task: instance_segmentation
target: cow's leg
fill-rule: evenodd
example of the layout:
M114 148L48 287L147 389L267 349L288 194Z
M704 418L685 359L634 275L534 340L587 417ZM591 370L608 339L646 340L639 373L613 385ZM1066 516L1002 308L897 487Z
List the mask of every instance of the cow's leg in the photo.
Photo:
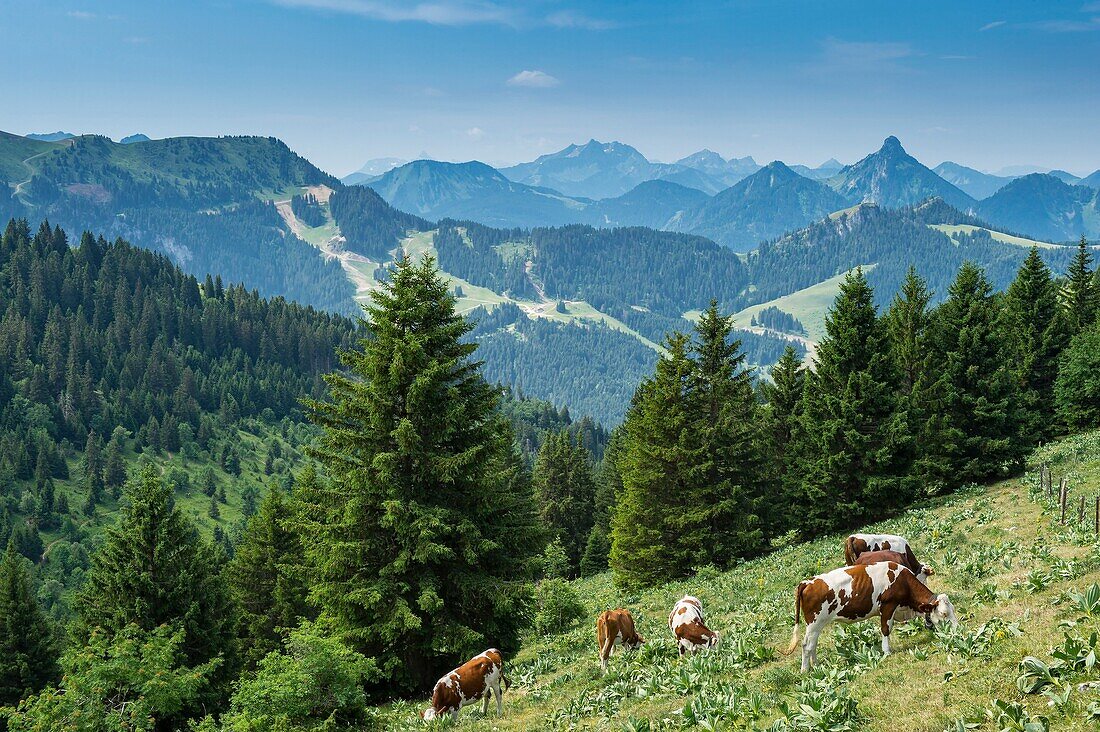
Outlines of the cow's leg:
M608 669L608 660L613 653L614 649L614 638L608 638L601 649L600 655L601 659L601 669L604 674L606 674Z
M486 684L484 691L482 702L482 716L487 716L488 714L489 705L492 695L492 687Z
M494 690L496 698L497 716L500 717L502 716L502 701L501 682L499 678L494 686Z
M802 649L802 660L801 671L805 673L811 670L816 660L816 645L821 629L814 624L807 624Z
M880 626L882 637L882 651L884 656L890 655L891 651L890 649L889 638L892 627L894 607L888 605L881 608L880 619Z

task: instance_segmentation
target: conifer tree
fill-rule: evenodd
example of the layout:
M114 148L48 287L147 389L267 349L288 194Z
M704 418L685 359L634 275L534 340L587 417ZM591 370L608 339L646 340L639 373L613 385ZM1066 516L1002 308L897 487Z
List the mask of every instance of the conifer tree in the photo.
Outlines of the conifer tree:
M592 473L590 452L576 442L567 430L548 434L537 456L533 472L533 484L541 521L551 534L561 540L569 561L570 574L575 576L594 521L595 481Z
M304 552L299 535L291 526L292 510L279 489L273 488L261 503L258 513L252 517L227 569L227 576L232 593L240 610L240 632L247 666L253 667L268 653L282 649L283 630L297 626L300 618L310 618L312 613L306 602L308 590L300 573L304 562Z
M92 558L92 566L76 605L79 621L77 636L84 641L97 629L112 635L133 624L148 632L168 623L184 630L183 646L186 663L194 665L220 658L221 662L210 683L195 699L189 713L197 712L201 706L216 708L224 701L238 666L235 633L236 615L227 587L218 570L222 562L217 550L204 541L173 501L172 492L150 465L127 488L129 504L118 523L107 530L105 542Z
M1055 396L1058 416L1061 423L1072 429L1084 429L1100 427L1100 321L1096 321L1091 325L1077 334L1063 354L1055 387Z
M951 474L956 485L980 481L1001 474L1006 466L1018 463L1027 448L1018 438L1018 413L1008 355L998 323L999 315L991 286L981 269L971 262L965 262L949 289L949 296L935 311L928 338L931 357L945 379L942 414L955 437L947 447Z
M839 528L882 513L906 501L903 468L898 463L907 446L903 417L897 410L896 377L885 330L875 311L872 290L860 268L848 274L826 319L826 336L818 346L815 370L807 374L799 446L802 458L802 530L812 533Z
M13 541L9 543L0 563L0 706L12 706L56 680L59 674L57 650L53 630L38 605L32 592L31 580L24 566L25 560L17 551Z
M617 497L622 492L622 478L617 465L621 455L624 433L621 427L613 431L609 439L596 475L596 488L593 525L586 542L579 569L582 576L589 576L606 571L609 567L609 558L611 547L611 518L615 509Z
M1093 260L1086 238L1082 235L1077 252L1068 269L1062 303L1066 317L1067 328L1071 336L1088 327L1096 319L1097 309L1100 305L1100 292L1097 288L1097 276L1090 268Z
M325 515L310 525L317 533L303 536L313 571L312 598L344 639L363 654L377 659L387 691L426 687L438 678L439 671L493 644L506 652L515 648L531 595L530 586L541 541L528 477L513 447L510 431L496 410L496 393L482 377L473 356L476 345L463 340L472 326L455 312L455 303L430 257L416 265L406 257L398 262L389 282L373 293L361 346L341 355L349 374L329 374L331 401L311 403L312 419L324 428L315 451L329 477L310 504Z
M782 533L796 527L793 509L797 504L800 485L796 445L804 391L806 371L794 347L788 346L772 370L769 379L760 385L764 401L762 441L769 463L769 471L774 474L775 488L774 500L762 510L764 520L774 533Z
M677 523L677 514L690 488L689 466L699 459L700 450L691 427L697 413L687 401L694 366L688 354L689 337L681 333L673 333L665 340L665 352L658 361L654 375L639 385L624 423L625 438L622 456L619 463L624 488L612 519L612 542L610 561L617 582L627 587L646 587L687 575L701 563L699 555L684 549Z
M1033 247L1005 295L1002 325L1012 358L1019 398L1021 440L1029 446L1054 435L1054 384L1056 379L1058 359L1066 344L1066 330L1059 308L1057 288L1049 270L1040 256L1037 247Z
M712 301L695 326L695 339L691 351L694 367L689 387L692 392L691 404L696 410L691 428L700 444L699 460L691 465L689 505L680 516L681 530L686 537L694 532L701 532L698 547L708 562L726 568L733 560L758 552L763 539L759 516L762 499L762 459L758 434L760 419L751 370L746 367L740 341L732 338L733 318L719 313L716 301Z

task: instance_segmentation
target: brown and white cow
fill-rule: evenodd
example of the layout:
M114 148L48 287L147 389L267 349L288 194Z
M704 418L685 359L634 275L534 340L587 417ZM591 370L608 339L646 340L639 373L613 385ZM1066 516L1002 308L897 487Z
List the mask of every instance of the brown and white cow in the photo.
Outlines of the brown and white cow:
M482 713L487 715L490 698L495 693L498 716L502 715L502 703L501 680L506 690L509 685L508 679L503 675L503 663L500 651L496 649L489 649L442 677L434 686L430 707L421 713L422 719L429 721L446 714L457 720L461 707L483 700Z
M955 610L946 594L935 595L924 586L909 569L895 562L880 562L874 564L843 567L801 582L796 591L795 615L791 643L785 652L790 653L797 647L800 617L806 621L806 634L802 651L802 672L808 671L816 661L817 642L824 628L833 621L849 623L879 616L883 654L890 654L889 636L894 620L902 620L899 610L925 616L934 624L950 623L953 627L957 625Z
M644 644L644 639L636 630L634 620L630 612L622 608L613 610L604 611L597 619L597 639L602 672L607 673L608 660L613 653L616 646L621 646L625 649L632 650L637 648Z
M856 559L863 553L875 551L894 551L905 555L912 564L919 565L907 539L898 535L857 533L847 537L844 546L845 563L850 566L856 564Z
M688 652L693 652L718 645L720 639L719 634L709 629L705 624L701 607L701 602L694 596L686 595L677 602L669 616L669 627L675 637L680 656Z
M934 569L915 560L911 551L906 555L896 551L883 550L860 553L852 565L868 565L880 562L895 562L910 569L921 583L927 585L927 579L935 574Z

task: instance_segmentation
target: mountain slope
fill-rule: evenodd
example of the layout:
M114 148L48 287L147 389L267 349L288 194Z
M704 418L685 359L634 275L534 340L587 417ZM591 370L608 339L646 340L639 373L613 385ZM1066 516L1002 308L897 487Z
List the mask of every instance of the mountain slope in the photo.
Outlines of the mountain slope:
M598 226L643 226L656 229L665 228L672 218L710 199L707 194L695 188L687 187L665 179L659 179L642 183L620 197L606 199L590 204L586 210L585 222Z
M802 177L777 160L710 199L687 211L668 225L670 229L701 235L739 251L748 250L761 241L772 238L826 216L832 212L845 207L846 203L842 197L821 183Z
M979 200L987 198L1012 180L1012 177L999 176L990 174L949 161L945 161L933 169L935 173L948 182L954 185L975 199Z
M585 204L546 189L538 189L511 181L490 166L474 161L459 164L425 160L418 160L396 168L367 184L395 208L431 219L453 218L474 220L487 225L506 227L552 226L582 221Z
M896 137L890 136L884 142L880 150L867 156L855 164L844 167L835 175L827 180L827 184L851 203L870 202L893 208L914 205L931 197L939 197L955 208L964 210L974 205L974 199L907 154Z
M1084 235L1094 237L1100 234L1100 191L1081 185L1068 185L1055 176L1043 174L1030 174L1014 180L991 197L978 203L978 212L986 220L1028 235L1052 241L1069 241Z
M1079 185L1084 185L1096 189L1100 189L1100 170L1097 170L1088 176L1080 180Z
M733 185L744 178L760 169L760 165L751 157L724 159L719 154L707 149L705 149L676 161L676 165L694 169L703 172L715 180L719 181L726 187Z

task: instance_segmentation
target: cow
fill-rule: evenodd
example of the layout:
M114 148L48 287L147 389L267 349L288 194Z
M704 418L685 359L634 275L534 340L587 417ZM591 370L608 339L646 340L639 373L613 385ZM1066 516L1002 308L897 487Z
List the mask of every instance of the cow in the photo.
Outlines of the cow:
M502 716L502 700L501 683L503 679L505 691L509 686L509 682L503 673L503 663L500 651L496 649L489 649L468 661L444 676L435 684L431 700L431 705L420 714L421 718L428 721L449 713L454 720L458 719L460 709L479 700L483 700L482 715L487 714L491 695L496 695L497 716Z
M846 565L851 566L856 564L856 559L862 554L867 552L888 550L904 554L911 565L919 566L907 540L899 535L858 533L848 536L844 545L844 555Z
M719 634L709 629L705 624L701 607L701 602L694 596L686 595L677 602L669 616L669 627L676 641L680 657L686 653L717 646L720 639Z
M903 619L898 610L908 610L917 615L923 615L936 625L947 622L953 627L958 626L955 610L946 594L935 595L926 588L908 568L896 562L879 562L874 564L843 567L800 582L795 594L795 615L791 641L785 653L791 654L798 645L800 616L806 623L806 634L802 651L802 672L809 671L816 660L816 649L821 631L833 621L848 623L880 616L883 654L890 654L889 636L893 621Z
M860 553L852 565L868 565L885 561L898 563L910 569L921 583L927 585L927 579L935 574L934 569L915 560L911 551L906 556L897 551L883 550Z
M604 611L597 619L597 639L602 673L607 673L608 660L613 653L616 646L621 646L625 649L632 650L637 648L644 644L645 640L636 630L634 620L630 612L622 608L613 610Z

